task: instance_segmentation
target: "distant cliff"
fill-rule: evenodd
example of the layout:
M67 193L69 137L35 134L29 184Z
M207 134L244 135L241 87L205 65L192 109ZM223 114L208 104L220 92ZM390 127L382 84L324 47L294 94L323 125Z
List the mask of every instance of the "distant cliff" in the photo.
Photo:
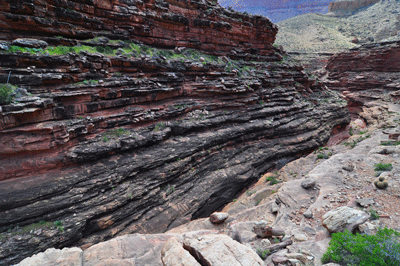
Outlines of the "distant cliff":
M265 0L252 0L248 1L242 0L219 0L220 4L225 7L231 7L236 10L243 12L247 12L253 14L257 14L265 16L269 18L272 22L276 23L290 18L296 16L311 12L316 13L320 13L324 14L327 13L330 0L289 0L285 1L279 0L273 0L269 1Z
M342 0L340 1L336 1L329 3L329 5L328 12L332 12L336 14L334 15L341 16L346 16L351 15L355 12L361 8L369 6L378 2L380 1L378 0Z

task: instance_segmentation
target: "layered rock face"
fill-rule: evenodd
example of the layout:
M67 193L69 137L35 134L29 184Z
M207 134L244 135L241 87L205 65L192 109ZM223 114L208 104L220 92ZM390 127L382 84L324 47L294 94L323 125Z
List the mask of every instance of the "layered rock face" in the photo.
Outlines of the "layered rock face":
M351 49L347 52L337 54L331 58L325 68L328 72L326 85L333 89L343 92L349 102L349 106L353 109L354 113L360 112L360 109L369 102L385 97L390 100L397 101L399 97L400 82L397 74L400 69L399 56L400 58L400 42L382 42L363 45L358 48ZM370 118L364 117L368 120L374 120Z
M355 12L362 8L372 5L380 1L378 0L343 0L341 1L337 1L331 2L329 3L328 12L332 12L336 14L334 15L341 16L346 16L351 15Z
M97 0L55 1L43 1L23 0L19 1L3 0L0 9L0 18L2 25L0 32L0 38L9 40L24 36L43 36L41 39L57 45L66 43L62 40L53 39L57 36L68 37L75 39L87 39L99 36L104 36L113 39L134 39L154 46L174 48L178 46L182 46L211 51L221 54L228 52L233 48L259 50L259 54L269 54L274 53L271 46L274 40L277 29L268 19L257 16L250 17L223 9L215 2L201 0L187 1L153 1L113 0L101 1Z
M286 162L320 146L327 141L333 128L350 122L345 101L314 81L273 44L277 28L264 18L228 11L211 2L96 1L17 1L3 1L1 8L2 37L0 57L1 80L20 86L15 92L17 102L2 105L0 115L0 262L6 264L13 263L47 248L77 245L83 248L112 237L136 232L145 233L162 232L195 218L207 216L231 200L244 188L268 169L281 166ZM29 40L12 41L15 37L34 37L50 44Z

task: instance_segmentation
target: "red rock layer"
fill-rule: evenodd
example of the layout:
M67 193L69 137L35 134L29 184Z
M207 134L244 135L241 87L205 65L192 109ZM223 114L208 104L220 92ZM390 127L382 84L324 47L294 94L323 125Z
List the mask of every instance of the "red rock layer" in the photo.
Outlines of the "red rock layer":
M202 50L217 54L225 54L235 48L251 52L257 51L261 54L273 54L272 44L278 29L267 19L260 16L249 16L223 9L215 2L200 0L193 0L189 1L177 0L158 1L152 0L141 1L127 0L76 0L72 1L62 0L0 0L0 39L12 40L24 36L38 37L49 42L60 42L52 38L59 36L76 39L88 39L98 36L104 36L114 39L134 39L153 46L174 48L183 46Z

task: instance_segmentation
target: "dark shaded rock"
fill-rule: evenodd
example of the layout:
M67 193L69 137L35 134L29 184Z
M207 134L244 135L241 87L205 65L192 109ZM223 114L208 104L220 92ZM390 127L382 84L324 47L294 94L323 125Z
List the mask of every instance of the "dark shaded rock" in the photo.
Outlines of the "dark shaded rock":
M342 169L348 172L352 172L354 170L354 166L350 165L345 165L347 166L343 166Z
M259 237L262 238L266 238L274 236L281 236L285 234L284 230L283 230L279 228L273 228L268 225L268 222L264 221L260 221L255 224L253 228L253 232Z
M17 39L13 41L12 40L12 45L21 46L19 47L37 48L45 48L48 46L47 42L40 40L36 39L20 38L22 39Z

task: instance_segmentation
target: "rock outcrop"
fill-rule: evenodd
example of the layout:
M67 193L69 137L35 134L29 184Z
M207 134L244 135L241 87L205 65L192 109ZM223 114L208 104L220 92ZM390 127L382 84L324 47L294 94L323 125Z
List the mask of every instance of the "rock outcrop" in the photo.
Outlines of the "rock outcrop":
M85 249L98 242L131 233L160 233L194 219L207 216L222 207L269 169L283 164L324 144L334 127L348 124L350 119L344 100L308 76L300 67L273 45L277 28L265 18L228 11L211 2L193 1L186 3L171 1L42 1L35 5L30 1L6 1L0 8L1 33L0 80L19 86L14 92L16 102L0 105L0 262L6 264L18 262L25 257L52 247L60 248L75 245ZM34 43L32 39L39 39L39 48L24 45ZM22 42L12 44L13 38L28 39Z

